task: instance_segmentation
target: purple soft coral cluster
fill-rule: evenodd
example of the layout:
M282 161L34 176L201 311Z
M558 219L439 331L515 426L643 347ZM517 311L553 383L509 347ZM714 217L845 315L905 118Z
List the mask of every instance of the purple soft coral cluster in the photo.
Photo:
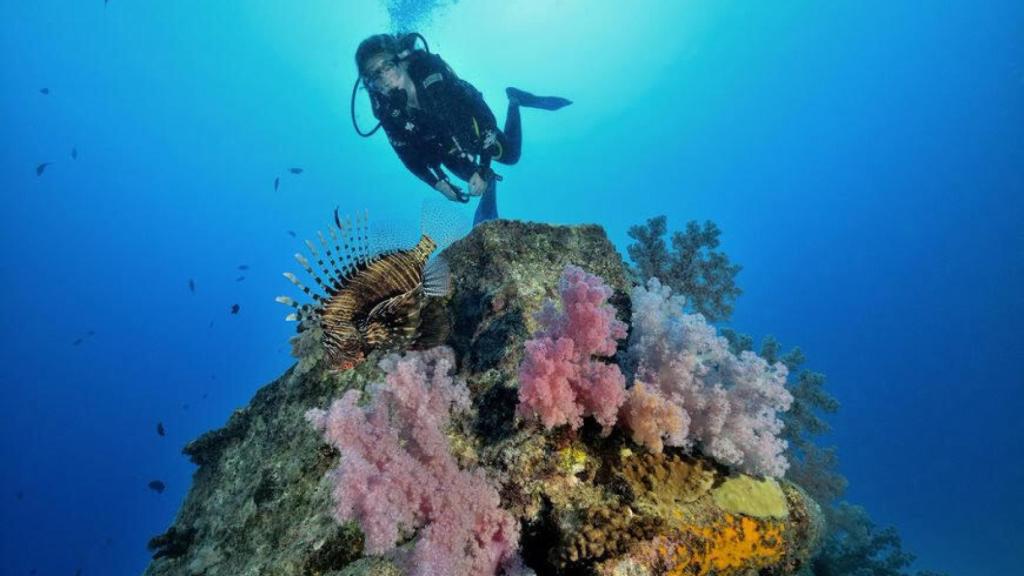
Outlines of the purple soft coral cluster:
M752 352L746 351L737 356L729 351L728 342L699 314L684 314L681 297L673 297L670 289L652 278L646 287L636 287L632 294L633 314L629 353L637 365L637 379L644 387L634 386L624 409L626 423L635 441L660 451L662 444L687 447L696 444L708 455L723 463L734 466L746 472L780 477L789 466L783 454L787 443L778 437L783 427L778 414L787 410L793 399L785 387L787 369L783 363L770 364Z
M519 413L527 418L537 418L548 428L567 424L574 430L582 426L583 417L593 415L607 434L616 423L619 409L625 400L625 379L617 365L604 363L594 358L614 355L617 340L626 337L626 325L615 318L615 310L607 301L612 292L599 277L589 274L576 266L566 266L559 281L560 307L549 299L536 317L541 327L525 345L525 355L519 370Z
M469 407L469 394L463 383L454 381L449 374L455 363L451 349L437 348L428 351L388 356L380 364L387 374L386 381L370 390L370 402L365 408L359 406L360 391L352 389L325 410L311 410L306 416L341 453L340 464L333 471L334 516L340 521L358 520L365 535L367 553L380 554L392 550L400 538L418 530L418 541L407 561L410 575L494 575L503 565L516 565L519 535L518 522L500 507L499 494L481 471L462 470L450 452L444 432L453 410Z
M628 391L618 366L597 360L615 353L616 340L625 337L626 325L615 319L615 309L606 302L612 291L598 277L568 265L559 280L560 307L549 300L537 316L541 327L527 343L525 355L519 370L519 414L539 419L546 428L567 424L574 430L580 427L585 416L593 415L607 433L620 421L635 442L659 453L665 445L688 448L698 446L712 458L750 473L781 477L789 465L783 454L787 443L778 437L783 425L777 414L788 409L793 399L785 387L787 369L781 362L771 365L751 351L733 355L726 340L699 314L684 314L684 301L654 279L632 292L633 310L629 352L637 367L635 384Z

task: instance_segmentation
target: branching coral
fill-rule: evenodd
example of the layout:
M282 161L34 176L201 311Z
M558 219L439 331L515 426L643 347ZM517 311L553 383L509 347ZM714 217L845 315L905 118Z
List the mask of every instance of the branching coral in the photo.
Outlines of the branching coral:
M709 321L724 320L732 314L732 303L742 292L735 284L735 277L742 268L738 265L731 264L725 253L714 250L719 244L720 231L712 221L706 221L702 226L693 220L687 223L685 232L675 231L670 239L674 250L670 253L663 238L667 233L666 216L660 216L648 220L646 224L631 227L627 234L636 241L627 247L628 253L636 265L642 283L652 278L658 278L661 282L687 298L694 311L704 315Z

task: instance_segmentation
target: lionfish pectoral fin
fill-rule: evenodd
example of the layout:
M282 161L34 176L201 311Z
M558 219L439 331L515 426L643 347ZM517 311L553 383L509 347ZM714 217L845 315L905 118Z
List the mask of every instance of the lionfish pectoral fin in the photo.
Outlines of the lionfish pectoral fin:
M412 340L415 336L419 320L421 301L418 290L412 290L405 293L387 299L373 307L367 316L364 325L364 339L373 331L384 330L383 335L379 337L389 343L401 344ZM378 345L386 342L374 342Z
M443 302L439 300L428 300L420 311L419 323L412 348L417 349L426 349L435 347L446 343L451 330L450 317Z
M447 262L442 256L436 256L428 261L423 271L423 292L426 296L435 297L443 297L448 295L451 287L451 273Z

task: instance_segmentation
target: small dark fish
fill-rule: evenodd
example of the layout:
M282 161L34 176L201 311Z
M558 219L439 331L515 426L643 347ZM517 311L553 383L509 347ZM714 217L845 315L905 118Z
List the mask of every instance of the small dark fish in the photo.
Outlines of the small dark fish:
M162 493L165 489L165 485L162 481L158 480L153 480L148 483L148 487L152 490L158 493Z
M238 304L233 304L231 308L231 314L236 314L238 313L240 309L240 305Z
M32 568L29 572L30 575L34 575L37 573L37 569L36 568Z
M238 265L237 268L239 270L248 270L249 268L249 266L245 264L241 264L243 265Z
M203 393L202 396L203 399L206 399L208 397L208 393Z
M214 322L212 319L209 323L208 328L212 328L214 324Z
M95 335L95 331L91 330L90 329L87 333L87 335L91 337L91 336Z
M189 409L189 405L188 403L184 403L182 406L182 409L187 411Z
M343 229L340 221L339 212L339 208L336 206L333 213L334 219L334 221L336 225L339 229Z
M52 162L44 162L39 164L38 164L35 170L37 176L41 176L44 172L48 166L52 164Z
M113 538L108 536L105 540L104 544L108 546L112 544L113 542Z
M45 87L44 87L40 89L39 88L39 93L44 95L48 95L51 93L50 92L49 88Z
M246 277L243 275L236 278L236 282L244 281Z
M274 182L274 190L277 191L278 191L280 182L280 177L275 177Z
M190 278L188 282L189 289L191 293L195 294L195 284L194 280Z
M162 422L158 422L157 425L156 430L159 436L165 436L165 430L164 426Z
M302 168L294 167L289 169L289 172L296 175L303 173L304 169Z
M24 492L20 490L16 492L16 499L20 501L24 499Z
M73 160L76 160L78 155L77 148L73 147L71 151L70 155Z
M287 230L287 234L294 238L296 237L296 233L292 230Z
M82 570L83 569L79 568L77 570L76 568L75 576L81 576L82 572Z
M79 345L83 342L83 338L77 338L77 339L73 341L72 345L74 346L78 346Z

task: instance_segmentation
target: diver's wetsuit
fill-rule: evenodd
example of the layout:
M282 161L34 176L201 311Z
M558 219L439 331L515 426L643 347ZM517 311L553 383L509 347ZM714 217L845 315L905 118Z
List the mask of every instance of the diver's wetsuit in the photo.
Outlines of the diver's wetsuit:
M419 108L406 108L407 96L403 90L395 90L390 97L373 98L374 115L380 120L392 146L406 167L419 178L432 187L446 177L441 165L466 181L476 172L487 178L491 160L511 165L519 160L521 145L521 125L518 105L510 102L504 130L498 130L494 115L484 101L481 93L467 82L458 78L439 56L416 50L408 58L408 74L415 85Z

